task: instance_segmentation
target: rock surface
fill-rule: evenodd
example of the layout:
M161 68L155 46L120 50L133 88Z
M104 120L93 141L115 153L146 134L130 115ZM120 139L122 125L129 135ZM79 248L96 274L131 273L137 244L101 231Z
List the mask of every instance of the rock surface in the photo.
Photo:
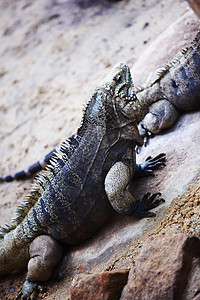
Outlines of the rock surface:
M123 288L127 282L128 276L128 271L114 271L108 272L109 271L96 274L84 274L76 275L72 282L71 293L71 300L95 300L93 299L100 300L118 300L120 297Z
M148 238L144 244L140 253L136 258L135 265L130 271L127 285L123 290L120 300L141 300L139 299L157 300L161 299L166 300L194 299L200 288L200 283L196 282L196 286L197 290L193 289L193 295L190 288L190 298L188 298L189 294L186 292L187 284L193 269L193 279L199 279L199 274L200 268L197 264L194 266L193 258L198 256L198 262L200 262L200 240L194 237L190 237L184 234L167 234L162 235L152 236ZM184 291L186 296L183 297Z
M198 299L200 288L200 239L193 236L189 236L185 234L175 234L168 232L164 234L151 236L144 243L140 254L136 257L135 264L131 269L128 277L128 271L114 271L91 274L80 274L75 276L72 283L71 292L71 300L91 300L95 299L116 300L120 298L120 300L146 300L158 300L162 298L164 300L183 300Z
M188 9L185 1L163 1L151 0L147 2L124 1L117 3L109 3L105 1L52 1L46 0L34 1L19 0L21 1L1 1L0 6L2 14L0 29L1 36L0 51L1 66L0 71L0 139L1 175L6 175L10 172L22 169L41 158L59 143L74 132L79 125L81 114L81 106L85 99L98 82L107 72L109 67L120 61L126 62L131 66L154 39ZM138 160L143 160L149 155L156 155L163 151L167 153L167 166L161 170L157 171L155 178L145 178L136 180L133 186L134 194L141 198L146 191L154 192L159 190L163 193L166 203L157 209L157 218L151 219L135 220L121 216L114 216L110 222L97 236L83 244L67 251L64 259L55 278L47 284L48 292L38 297L40 299L62 299L66 299L69 295L70 282L74 274L85 272L97 272L113 268L119 261L127 267L128 258L123 256L136 241L144 235L157 221L161 220L163 213L174 197L184 192L189 184L195 180L199 174L199 111L183 116L172 130L151 140L149 146L140 153ZM26 182L17 182L0 186L0 219L1 225L9 223L18 201L23 200L25 192L30 186L30 180ZM0 279L0 298L11 299L16 296L25 278L25 273L21 275L12 274ZM164 46L178 44L171 39ZM139 76L141 69L132 77ZM163 52L164 47L156 53ZM192 37L188 37L188 44ZM151 56L151 61L156 58Z

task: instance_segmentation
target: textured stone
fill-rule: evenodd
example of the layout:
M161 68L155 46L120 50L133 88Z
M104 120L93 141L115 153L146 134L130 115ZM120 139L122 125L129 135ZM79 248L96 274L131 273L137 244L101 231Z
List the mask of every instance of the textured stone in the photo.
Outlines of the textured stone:
M131 70L133 74L134 82L135 86L144 84L147 79L152 72L156 71L156 69L166 64L170 60L174 59L178 52L190 45L191 42L195 36L199 28L200 23L197 17L193 11L189 10L168 28L142 53L140 57L134 65Z
M80 274L75 276L72 283L71 292L71 300L94 300L92 299L101 300L116 300L120 298L121 292L127 281L128 275L128 271L105 271L107 272L92 274Z
M130 300L132 299L137 300L141 299L156 300L160 299L164 300L179 299L183 299L182 297L185 289L192 265L193 257L197 257L200 256L200 240L197 238L188 236L185 234L166 234L164 235L158 235L149 237L145 242L140 253L136 259L134 268L132 268L129 274L128 282L123 291L120 300Z

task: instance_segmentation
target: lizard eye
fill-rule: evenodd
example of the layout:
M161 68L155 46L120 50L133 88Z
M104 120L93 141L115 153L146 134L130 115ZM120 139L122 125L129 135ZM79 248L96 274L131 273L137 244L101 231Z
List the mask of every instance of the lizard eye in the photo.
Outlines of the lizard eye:
M119 74L114 78L116 79L114 79L117 84L119 84L123 82L123 76L120 74Z

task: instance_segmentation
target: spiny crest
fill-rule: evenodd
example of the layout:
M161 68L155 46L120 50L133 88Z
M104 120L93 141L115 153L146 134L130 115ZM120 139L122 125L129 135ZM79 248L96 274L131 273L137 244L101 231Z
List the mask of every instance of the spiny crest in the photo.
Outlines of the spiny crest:
M148 85L152 85L158 81L162 78L164 77L164 76L168 71L171 67L172 66L172 62L170 62L161 67L157 69L155 76L151 83Z
M181 59L186 58L186 55L189 54L189 53L199 49L200 43L200 32L199 30L195 38L191 43L191 45L190 47L186 47L179 52L175 57L175 58L167 63L163 66L157 69L157 70L152 77L151 80L147 80L147 83L145 87L141 87L137 88L137 92L139 92L143 90L144 88L149 87L156 83L158 81L162 79L169 70L171 68L176 64L180 62Z
M83 113L81 122L77 132L81 137L84 131L85 125L87 125L90 121L94 120L98 122L98 118L101 114L104 115L104 113L102 99L106 99L107 95L109 92L104 89L105 90L101 90L100 86L99 88L96 88L91 95L88 100L83 107ZM100 117L99 120L100 122Z
M192 41L191 46L192 47L199 49L200 43L200 30L198 30L197 34L194 40Z
M82 110L82 117L78 130L80 132L84 125L86 112L92 101L94 96L94 90L93 93L91 95L83 105Z
M0 230L0 239L3 239L4 235L11 231L11 230L15 229L16 226L12 225L5 224L5 227L1 227Z
M149 87L150 87L157 82L163 77L165 76L165 75L169 70L175 62L175 60L171 61L169 61L169 62L162 66L157 68L155 71L150 74L146 81L144 85L140 85L135 88L136 94L143 91L145 89Z
M172 62L168 63L163 66L158 68L152 73L150 75L147 79L144 85L140 85L135 88L135 90L136 94L141 92L145 89L149 87L150 87L161 79L168 71L172 65Z
M60 147L51 159L45 170L40 173L35 179L29 192L24 201L19 204L17 208L11 224L0 228L0 238L1 240L4 236L6 234L17 227L21 223L28 213L31 208L35 205L46 189L62 168L68 160L79 144L80 138L78 135L71 137L63 142Z
M151 80L147 86L151 86L163 78L166 74L175 64L179 63L182 58L185 58L186 53L188 53L189 49L187 48L183 49L182 50L182 51L177 54L174 59L168 62L164 65L156 70L156 71L153 78Z

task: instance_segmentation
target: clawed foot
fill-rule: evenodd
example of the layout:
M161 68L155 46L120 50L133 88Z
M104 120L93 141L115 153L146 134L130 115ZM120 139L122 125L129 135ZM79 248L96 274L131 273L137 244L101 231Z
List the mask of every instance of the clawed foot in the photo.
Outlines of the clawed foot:
M166 155L165 153L160 153L160 154L153 158L150 156L146 159L144 163L137 165L137 176L149 176L149 175L153 176L154 174L154 170L163 165L164 167L166 164L165 165Z
M39 285L35 282L29 281L31 280L26 279L26 280L22 288L19 293L14 299L14 300L21 299L26 299L26 300L30 299L31 294L35 291L37 290L38 286Z
M150 210L160 205L160 204L165 202L166 201L162 198L156 198L161 196L161 193L155 193L151 195L149 194L151 193L146 193L143 197L143 199L137 201L135 208L132 214L134 216L139 218L148 217L155 217L156 215L155 213L148 211Z
M148 145L149 139L154 137L155 135L144 127L144 124L142 122L138 125L138 129L141 137L142 137L143 141L143 146L146 147ZM136 153L139 154L141 149L141 147L140 146L136 146Z

